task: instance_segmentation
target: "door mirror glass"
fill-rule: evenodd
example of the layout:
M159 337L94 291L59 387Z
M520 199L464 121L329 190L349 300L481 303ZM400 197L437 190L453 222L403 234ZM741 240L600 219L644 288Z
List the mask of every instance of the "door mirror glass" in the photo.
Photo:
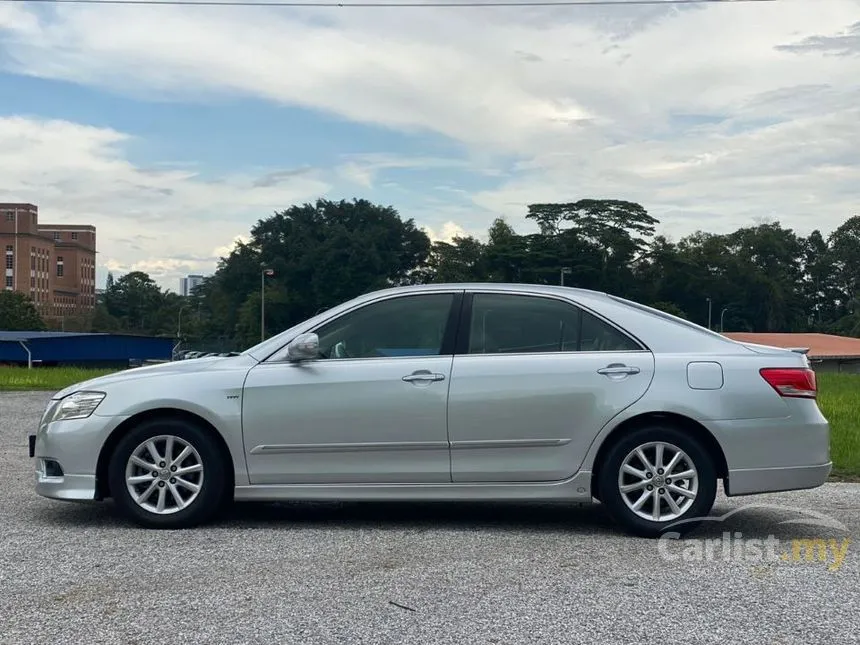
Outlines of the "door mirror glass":
M309 360L319 358L319 339L316 333L306 333L300 335L288 344L287 349L287 356L288 360L296 362L296 361Z

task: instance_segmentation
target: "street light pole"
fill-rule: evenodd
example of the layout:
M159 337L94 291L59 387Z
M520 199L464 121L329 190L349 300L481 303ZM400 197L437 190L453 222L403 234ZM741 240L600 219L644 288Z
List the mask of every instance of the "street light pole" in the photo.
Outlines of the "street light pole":
M560 286L564 286L564 277L566 274L570 274L572 272L571 268L567 267L563 267L560 271Z
M261 322L260 320L261 328L261 342L265 340L265 277L274 275L274 271L272 269L264 268L261 272Z
M181 323L182 311L188 306L184 304L180 307L180 308L178 316L178 322L177 337L181 342Z
M709 296L707 299L708 305L708 329L711 330L712 324L711 325L712 317L712 300Z
M720 317L720 333L723 333L724 329L723 321L724 319L724 315L729 308L730 307L724 307L721 312Z

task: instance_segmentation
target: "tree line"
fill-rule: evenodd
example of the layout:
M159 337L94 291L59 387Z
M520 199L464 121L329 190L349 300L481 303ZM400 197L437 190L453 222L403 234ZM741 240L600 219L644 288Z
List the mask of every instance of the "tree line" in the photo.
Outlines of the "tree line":
M188 298L161 289L146 273L134 272L109 280L89 325L93 330L180 336L184 346L210 351L235 351L251 345L261 338L261 291L265 288L265 328L268 336L354 296L387 286L462 281L560 284L604 291L665 310L716 330L766 332L825 332L860 337L860 215L852 217L827 235L817 230L804 237L776 222L757 223L724 235L699 231L676 240L655 233L659 221L640 204L626 201L587 199L569 203L531 204L525 215L539 230L522 235L501 217L493 222L484 241L470 235L433 243L412 219L403 219L394 208L356 199L349 201L320 201L293 206L255 223L248 243L240 243L218 263L217 270Z

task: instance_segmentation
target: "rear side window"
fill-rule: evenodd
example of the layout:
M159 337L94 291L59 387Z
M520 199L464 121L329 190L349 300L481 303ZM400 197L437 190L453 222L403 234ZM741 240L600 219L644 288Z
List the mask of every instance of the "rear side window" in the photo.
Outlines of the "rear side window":
M582 325L580 337L580 346L579 351L637 351L642 348L629 337L615 328L609 325L588 312L582 310Z
M635 351L642 349L633 340L589 313L571 304L558 300L535 296L499 294L475 294L473 298L468 353L477 354L570 352L581 351Z

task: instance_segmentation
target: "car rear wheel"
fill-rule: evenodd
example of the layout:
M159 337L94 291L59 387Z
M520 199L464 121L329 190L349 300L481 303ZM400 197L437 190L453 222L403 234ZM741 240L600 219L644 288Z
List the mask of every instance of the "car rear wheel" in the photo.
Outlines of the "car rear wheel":
M701 442L687 432L674 427L649 426L636 429L620 438L609 450L600 468L597 485L600 499L612 517L629 532L644 537L658 537L667 532L685 534L700 524L699 520L710 513L716 496L717 480L714 464Z
M109 485L115 502L124 515L144 527L171 529L191 527L211 519L220 508L225 495L225 475L223 461L214 442L207 432L181 419L155 419L136 426L124 436L115 449L109 465Z

